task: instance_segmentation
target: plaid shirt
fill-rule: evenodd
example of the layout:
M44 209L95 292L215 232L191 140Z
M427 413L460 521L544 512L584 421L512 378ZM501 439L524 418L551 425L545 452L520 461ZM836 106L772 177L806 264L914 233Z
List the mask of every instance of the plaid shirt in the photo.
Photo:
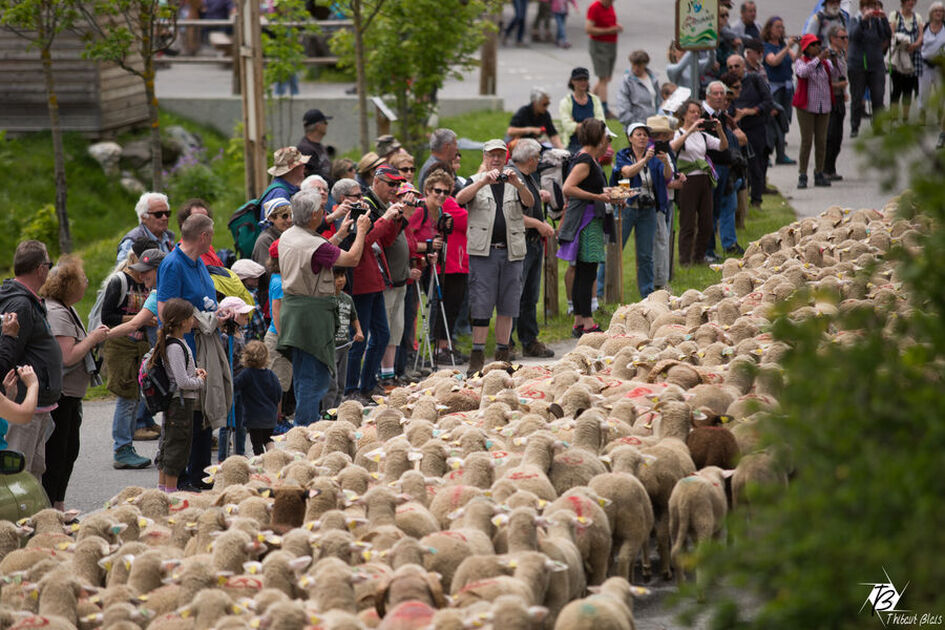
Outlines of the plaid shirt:
M830 113L832 109L832 77L834 73L832 64L828 61L821 62L819 57L809 58L803 55L794 60L794 72L798 78L807 80L807 104L804 110L816 114Z
M921 28L922 28L921 19L917 13L913 14L911 22L911 28L907 28L904 17L898 10L893 12L890 18L890 22L895 21L896 27L893 33L902 33L908 35L912 44L918 40ZM924 66L921 55L921 48L917 48L911 55L916 76L921 76Z

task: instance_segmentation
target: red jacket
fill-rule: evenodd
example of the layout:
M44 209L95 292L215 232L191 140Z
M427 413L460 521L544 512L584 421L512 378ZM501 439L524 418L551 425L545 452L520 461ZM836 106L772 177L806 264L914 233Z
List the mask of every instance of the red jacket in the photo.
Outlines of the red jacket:
M447 236L446 246L445 273L469 273L469 258L467 248L468 210L458 205L453 197L448 197L443 204L443 211L453 217L453 231Z
M353 272L353 285L351 289L351 295L358 295L383 291L386 287L379 265L387 269L387 262L382 249L390 246L393 242L398 233L398 227L396 223L388 221L382 218L378 218L365 238L364 249L360 260ZM379 252L373 248L374 242L380 246Z

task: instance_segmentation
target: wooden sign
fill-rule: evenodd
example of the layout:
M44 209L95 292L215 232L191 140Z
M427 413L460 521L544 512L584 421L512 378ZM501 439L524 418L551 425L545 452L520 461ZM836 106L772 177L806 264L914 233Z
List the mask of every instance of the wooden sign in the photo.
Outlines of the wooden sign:
M703 50L712 50L717 47L719 38L719 0L676 0L676 41L681 49L694 51Z

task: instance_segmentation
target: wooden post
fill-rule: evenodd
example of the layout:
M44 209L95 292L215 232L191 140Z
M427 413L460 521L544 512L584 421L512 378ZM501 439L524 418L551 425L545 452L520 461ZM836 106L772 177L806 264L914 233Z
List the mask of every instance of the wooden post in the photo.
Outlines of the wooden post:
M606 249L606 262L604 296L606 302L612 304L623 304L622 244L622 212L618 207L615 211L615 227L617 238L617 243L608 243Z
M496 95L497 61L498 37L499 14L494 12L488 15L488 20L492 22L496 28L487 32L481 48L479 95Z
M259 3L254 0L240 0L237 26L239 47L237 53L240 70L240 84L242 97L245 168L244 180L247 199L255 198L265 189L267 178L267 149L265 137L263 70Z
M557 317L560 311L559 306L558 264L556 254L558 247L557 238L554 236L545 239L544 278L544 310L545 318L553 317Z

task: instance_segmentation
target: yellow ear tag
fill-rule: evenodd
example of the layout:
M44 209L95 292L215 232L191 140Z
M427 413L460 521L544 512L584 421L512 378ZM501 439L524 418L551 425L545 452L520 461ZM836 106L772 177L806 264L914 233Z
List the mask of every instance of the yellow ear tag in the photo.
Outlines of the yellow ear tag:
M371 550L364 550L361 555L363 555L362 556L366 562L370 562L373 555Z
M250 627L254 629L258 629L259 628L261 624L261 620L259 618L255 618L250 621Z
M126 560L124 560L123 563L126 569L126 570L130 570L131 566L132 563L130 561Z
M602 498L598 500L599 504L603 507L607 507L605 506L610 502L606 499Z
M233 614L238 614L236 615L242 614L243 610L239 605L234 604L231 609Z
M587 519L585 517L581 516L580 516L575 519L579 522L578 523L582 524L586 523Z
M217 577L218 585L222 586L226 584L227 580L227 576L220 576L218 578Z
M147 594L143 594L145 595L140 595L136 598L141 602L145 602L148 601L149 597Z
M64 551L68 548L71 543L63 542L56 545L56 549L63 551Z
M190 617L191 612L187 609L183 609L179 614L180 617L185 619Z
M211 542L207 547L207 552L212 552L213 548L213 544Z
M307 587L311 582L311 579L307 574L300 579L299 585L303 587Z
M34 590L30 591L30 597L33 599L37 599L38 601L39 594L38 590Z
M73 532L77 532L79 529L79 524L77 523L75 523L70 526L70 531Z
M149 523L148 524L148 519L141 517L138 521L138 526L141 527L146 527Z
M110 571L113 565L114 564L110 561L106 561L104 564L104 567L106 571Z

